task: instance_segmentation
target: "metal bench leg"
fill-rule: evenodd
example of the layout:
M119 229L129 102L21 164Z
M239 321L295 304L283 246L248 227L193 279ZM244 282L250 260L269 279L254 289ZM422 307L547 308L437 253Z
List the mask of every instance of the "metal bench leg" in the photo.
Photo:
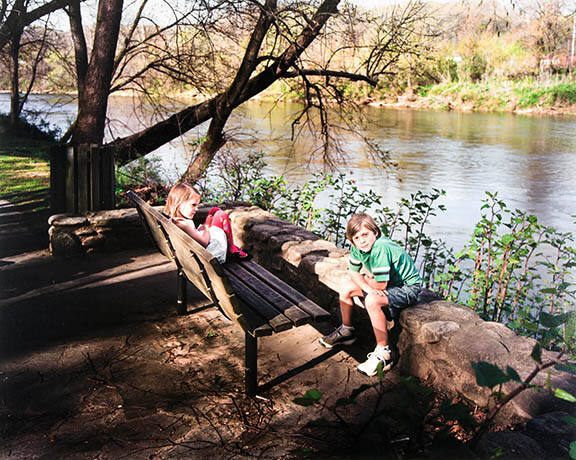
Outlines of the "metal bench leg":
M187 312L187 282L186 278L184 274L181 270L178 270L177 281L177 290L178 294L177 303L177 311L179 315L185 315Z
M246 394L252 397L256 395L258 387L257 380L257 338L246 332L245 335L245 382Z

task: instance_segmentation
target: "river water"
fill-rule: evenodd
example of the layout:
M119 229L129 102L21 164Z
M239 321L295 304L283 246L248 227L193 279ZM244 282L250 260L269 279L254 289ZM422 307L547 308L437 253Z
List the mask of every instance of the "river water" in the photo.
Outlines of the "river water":
M391 159L397 166L385 171L371 157L366 146L360 139L348 134L339 134L347 156L337 162L337 167L355 180L362 190L372 190L385 197L385 203L391 207L401 198L419 190L427 192L435 188L447 190L443 201L448 210L436 217L429 229L430 235L442 238L458 250L467 241L480 215L480 206L486 190L499 193L511 208L518 208L536 215L542 223L553 226L563 231L573 231L576 211L576 196L574 192L574 172L576 168L576 116L539 116L492 113L467 113L403 110L366 107L363 114L372 122L363 134L377 141L381 148L389 151ZM295 141L291 141L291 121L299 108L298 104L287 102L275 104L259 101L252 101L241 106L229 123L230 130L244 142L238 149L264 151L268 167L265 173L277 175L283 174L296 183L301 183L323 168L320 156L311 157L317 145L317 135L304 134ZM173 180L184 170L191 153L189 143L200 137L206 128L206 123L187 134L185 138L165 146L152 154L161 159L165 178ZM109 114L114 130L107 134L109 138L119 136L146 123L134 115L131 98L113 97L110 104ZM50 123L64 128L74 115L76 108L73 102L54 105L63 99L52 96L33 96L30 108L43 112L42 118ZM7 112L9 105L8 95L0 94L0 112Z

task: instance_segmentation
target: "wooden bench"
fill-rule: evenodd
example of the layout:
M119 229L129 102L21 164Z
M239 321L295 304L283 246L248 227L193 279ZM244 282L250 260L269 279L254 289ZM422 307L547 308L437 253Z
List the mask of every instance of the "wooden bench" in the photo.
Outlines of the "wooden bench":
M128 196L135 206L149 234L162 254L175 263L177 269L177 312L182 315L187 313L187 300L186 295L187 281L195 285L227 318L231 320L245 332L245 387L247 395L254 396L258 392L257 373L257 337L267 336L296 327L326 319L330 316L328 312L256 263L252 261L234 262L220 264L214 256L165 216L149 205L132 192L128 192Z

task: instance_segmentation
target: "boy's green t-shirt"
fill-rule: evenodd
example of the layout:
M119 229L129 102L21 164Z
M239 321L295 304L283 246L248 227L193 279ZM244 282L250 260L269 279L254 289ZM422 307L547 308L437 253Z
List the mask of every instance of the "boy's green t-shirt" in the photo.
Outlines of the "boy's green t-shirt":
M403 248L387 237L382 236L377 239L369 252L363 252L354 246L351 249L349 261L349 269L353 271L359 272L363 266L373 275L375 280L379 282L389 281L389 287L417 284L423 282L413 260Z

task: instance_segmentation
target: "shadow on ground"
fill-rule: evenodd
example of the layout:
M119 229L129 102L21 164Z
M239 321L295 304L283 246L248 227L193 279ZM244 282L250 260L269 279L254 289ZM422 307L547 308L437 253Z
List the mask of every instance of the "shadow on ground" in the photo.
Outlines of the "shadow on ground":
M358 361L370 345L370 338L347 351L324 349L317 344L321 332L309 325L259 341L261 398L247 398L243 393L244 365L244 337L240 330L213 308L184 316L175 315L176 273L163 257L151 250L130 251L70 259L55 259L33 238L21 238L20 229L42 230L44 217L20 212L23 208L1 203L0 212L2 252L0 271L0 394L0 457L49 459L168 458L396 458L399 449L391 450L392 442L405 443L412 435L400 421L385 413L401 399L416 408L419 402L406 393L394 371L377 387L358 392L354 402L337 407L336 401L355 395L354 390L378 382L354 371ZM306 408L292 401L312 388L323 393L320 402ZM202 306L206 301L192 288L189 293L190 308ZM378 422L364 427L363 422L384 408Z
M31 251L48 248L48 226L47 221L50 214L49 207L48 189L16 195L5 195L0 202L0 259ZM11 202L16 198L16 203Z

